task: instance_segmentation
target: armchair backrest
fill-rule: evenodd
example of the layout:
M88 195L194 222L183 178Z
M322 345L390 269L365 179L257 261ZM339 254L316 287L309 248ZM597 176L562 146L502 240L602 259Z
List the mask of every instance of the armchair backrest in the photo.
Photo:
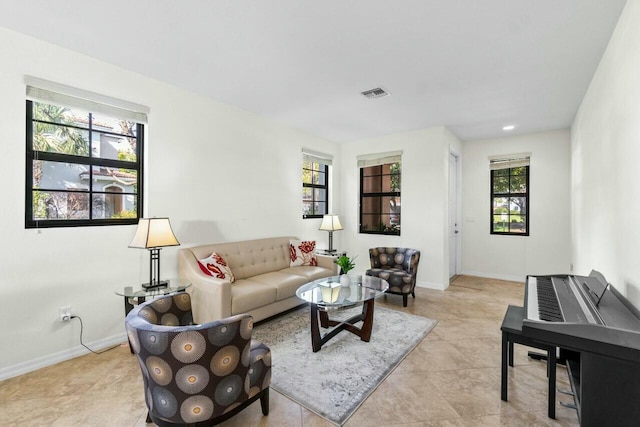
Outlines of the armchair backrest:
M378 247L376 248L371 248L369 251L371 267L379 269L389 269L394 268L403 270L413 275L415 279L417 274L417 270L420 257L420 251L415 249L408 248L388 247Z
M154 325L175 326L185 326L193 324L190 295L186 293L179 293L172 296L161 297L141 306L137 316L144 318L149 323Z
M164 296L136 307L126 317L125 324L130 343L140 365L144 384L146 403L150 413L155 417L173 423L193 423L209 420L249 399L247 387L249 371L253 318L248 315L239 315L201 325L191 325L191 305L189 295L184 293Z

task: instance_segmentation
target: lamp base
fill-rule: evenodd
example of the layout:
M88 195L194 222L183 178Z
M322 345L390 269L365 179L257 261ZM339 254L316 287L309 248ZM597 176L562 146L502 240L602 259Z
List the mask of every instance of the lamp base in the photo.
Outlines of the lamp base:
M158 282L147 283L143 283L141 287L145 290L150 290L164 288L168 286L169 285L169 281L156 281Z
M321 255L332 256L337 254L337 249L330 250L326 249L319 249L315 252L319 255Z

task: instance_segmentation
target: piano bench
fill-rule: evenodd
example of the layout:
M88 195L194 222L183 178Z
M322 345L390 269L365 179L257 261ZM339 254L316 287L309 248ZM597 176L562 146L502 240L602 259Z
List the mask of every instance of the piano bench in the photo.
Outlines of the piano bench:
M501 399L506 402L507 400L508 366L514 366L514 357L513 344L519 344L547 351L548 400L548 414L549 418L555 419L556 372L556 347L552 345L536 341L522 334L522 327L525 314L524 307L509 305L501 326L502 336L501 388Z

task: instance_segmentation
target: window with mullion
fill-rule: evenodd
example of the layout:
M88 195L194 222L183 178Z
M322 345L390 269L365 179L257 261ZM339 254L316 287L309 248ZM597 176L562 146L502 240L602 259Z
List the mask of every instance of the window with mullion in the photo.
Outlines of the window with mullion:
M377 234L400 235L401 217L401 193L400 189L401 173L400 161L393 163L364 167L360 168L360 233L367 234Z
M302 175L303 186L302 190L303 212L303 218L321 218L328 213L328 201L329 195L328 182L329 166L325 164L305 160L303 162Z
M529 218L529 165L509 168L491 170L491 213L490 230L491 234L515 235L528 236L530 223Z
M51 104L26 100L26 179L25 228L136 224L142 212L142 149L144 128L142 124L119 118Z

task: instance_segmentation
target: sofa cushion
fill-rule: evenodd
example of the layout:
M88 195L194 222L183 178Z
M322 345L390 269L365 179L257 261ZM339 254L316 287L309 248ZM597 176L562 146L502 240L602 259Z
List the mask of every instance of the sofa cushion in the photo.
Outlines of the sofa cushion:
M235 282L235 278L232 272L227 263L222 256L215 252L214 252L208 257L203 259L199 259L198 263L202 271L207 275L212 276L216 278L230 281L231 283Z
M276 287L263 283L254 281L251 279L240 279L235 282L231 289L231 311L233 315L238 314L245 313L259 307L272 303L276 301L277 291Z
M305 283L325 277L331 276L336 274L334 272L325 268L317 266L299 266L295 267L290 267L279 271L282 273L295 275L304 277L307 281Z
M252 277L250 280L253 281L263 283L270 286L275 287L277 291L276 298L279 301L294 296L297 289L309 281L303 276L295 275L282 272L271 272Z
M290 246L289 244L291 262L290 260L290 266L317 266L317 260L314 254L316 242L314 241L294 240L290 240Z
M282 269L290 266L290 240L296 240L296 237L283 237L269 238L236 242L227 242L191 247L183 249L187 254L191 253L196 260L204 258L213 252L220 254L232 269L236 280L248 278L261 274ZM188 262L192 261L187 257Z

